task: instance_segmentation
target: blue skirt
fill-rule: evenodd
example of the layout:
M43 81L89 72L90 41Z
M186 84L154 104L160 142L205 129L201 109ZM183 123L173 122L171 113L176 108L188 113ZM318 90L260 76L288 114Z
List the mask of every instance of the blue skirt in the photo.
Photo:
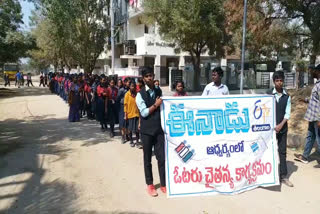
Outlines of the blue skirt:
M133 117L135 118L130 118L128 121L128 130L132 132L136 132L134 133L138 132L139 118L140 117Z
M125 115L124 110L124 105L122 104L120 104L119 113L119 127L120 129L125 128L127 128L127 122L124 118Z
M77 93L77 95L73 95L72 104L70 105L69 112L69 118L68 116L69 122L79 122L80 120L80 112L79 114L80 107L79 109L80 105L80 97Z
M97 120L101 123L103 124L106 123L106 116L107 116L105 112L105 101L103 97L98 97L96 105L96 112Z

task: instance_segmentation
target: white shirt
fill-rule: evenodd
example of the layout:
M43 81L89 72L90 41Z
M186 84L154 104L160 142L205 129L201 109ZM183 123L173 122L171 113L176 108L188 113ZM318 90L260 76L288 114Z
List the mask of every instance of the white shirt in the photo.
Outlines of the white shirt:
M229 91L227 86L223 84L221 84L221 85L217 87L214 82L212 82L208 84L205 88L202 94L202 96L207 96L224 95L229 95Z

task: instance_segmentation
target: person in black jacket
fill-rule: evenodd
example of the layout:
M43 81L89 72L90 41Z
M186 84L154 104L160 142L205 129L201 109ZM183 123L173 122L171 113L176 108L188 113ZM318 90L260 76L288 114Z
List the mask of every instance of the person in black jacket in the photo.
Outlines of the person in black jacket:
M162 92L160 88L156 88L154 84L154 75L153 71L149 68L142 68L142 74L145 85L140 91L137 95L136 99L136 103L140 113L140 127L141 139L143 146L144 166L145 178L147 186L147 190L148 194L154 197L158 195L154 185L153 184L153 179L151 159L152 157L152 149L154 146L154 153L158 162L158 167L160 179L160 188L163 193L166 193L165 168L164 133L161 126L160 115L160 105L162 104L162 100L160 97L162 96Z
M274 95L276 100L276 126L275 128L278 145L278 150L280 162L280 182L285 184L290 187L294 187L287 177L287 166L286 162L287 148L287 139L288 125L287 121L288 121L290 117L291 107L291 99L290 97L283 87L285 77L283 71L278 71L273 74L273 80L275 87L268 93Z

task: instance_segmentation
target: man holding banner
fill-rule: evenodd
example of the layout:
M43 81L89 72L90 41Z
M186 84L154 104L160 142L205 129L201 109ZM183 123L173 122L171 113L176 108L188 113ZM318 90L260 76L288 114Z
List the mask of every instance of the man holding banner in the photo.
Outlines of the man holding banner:
M158 167L160 179L160 188L163 193L166 193L165 168L164 138L164 134L161 127L160 114L160 107L162 103L162 99L160 97L162 96L162 92L160 88L156 88L154 84L154 74L152 70L148 68L143 68L142 73L143 79L145 83L145 87L143 87L137 95L136 99L136 103L138 107L140 114L140 127L141 139L143 146L144 164L145 178L147 186L147 191L150 196L155 197L158 195L154 185L153 184L153 179L151 159L152 157L152 149L154 146L154 153L158 162Z
M287 166L286 162L287 148L287 141L288 125L287 121L289 120L291 112L291 98L283 87L285 77L284 72L280 71L276 71L273 75L273 80L275 87L268 93L274 95L276 100L276 126L275 128L278 145L278 149L280 162L280 182L290 187L294 187L287 177Z
M208 85L204 91L204 96L194 97L163 97L163 103L161 107L161 123L165 136L166 172L167 197L175 197L222 194L233 195L261 186L265 187L279 185L278 156L278 151L276 135L276 103L273 95L248 95L214 96L228 94L219 83L221 76L219 71L217 81L213 78L214 84Z

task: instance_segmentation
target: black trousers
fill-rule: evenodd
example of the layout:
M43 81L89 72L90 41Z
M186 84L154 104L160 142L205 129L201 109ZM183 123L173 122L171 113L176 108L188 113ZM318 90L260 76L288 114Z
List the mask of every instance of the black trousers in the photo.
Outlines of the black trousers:
M29 87L31 84L33 87L33 84L31 80L27 80L27 86Z
M154 151L158 164L158 168L160 179L160 185L162 186L166 186L165 173L165 159L164 136L163 132L160 132L160 133L153 136L144 134L141 134L141 140L143 145L144 165L145 176L146 184L149 185L153 184L153 180L152 165L151 161L152 155L152 149L154 146Z
M280 179L285 177L287 174L287 166L286 162L287 148L287 131L283 133L278 133L276 134L278 145L278 150L280 162Z

